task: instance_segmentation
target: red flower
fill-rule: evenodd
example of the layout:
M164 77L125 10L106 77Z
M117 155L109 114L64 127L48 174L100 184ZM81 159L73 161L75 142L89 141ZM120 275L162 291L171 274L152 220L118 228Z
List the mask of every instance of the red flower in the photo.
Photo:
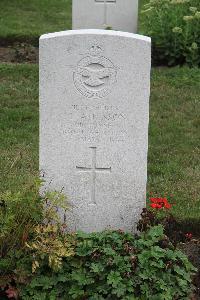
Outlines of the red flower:
M153 208L157 209L161 209L162 207L163 206L157 203L151 203L150 207L151 206Z
M167 201L167 198L150 198L150 201L153 202L149 205L153 208L159 209L164 208L169 209L171 208L171 204Z
M190 240L192 237L193 236L192 233L187 233L186 232L185 237Z
M8 286L10 287L6 290L7 298L11 299L10 298L18 299L18 290L14 287Z

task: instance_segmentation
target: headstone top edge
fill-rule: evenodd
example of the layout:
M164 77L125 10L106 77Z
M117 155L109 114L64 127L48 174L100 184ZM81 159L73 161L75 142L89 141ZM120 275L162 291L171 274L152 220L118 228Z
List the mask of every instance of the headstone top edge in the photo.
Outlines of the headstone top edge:
M58 37L72 36L77 35L81 35L85 34L92 35L97 35L102 36L100 35L109 36L115 36L122 37L131 38L135 40L139 40L144 41L150 44L151 44L151 38L146 36L132 33L119 31L110 30L94 29L81 29L77 30L71 30L56 32L52 33L44 34L40 36L40 40L50 39Z

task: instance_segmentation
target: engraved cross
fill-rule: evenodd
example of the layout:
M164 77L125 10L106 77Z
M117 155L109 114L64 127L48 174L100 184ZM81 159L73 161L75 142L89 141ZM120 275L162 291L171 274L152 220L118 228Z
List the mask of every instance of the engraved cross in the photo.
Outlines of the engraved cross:
M95 0L95 2L96 2L104 3L104 24L103 25L105 29L106 29L108 25L107 22L107 4L110 3L116 3L116 0Z
M91 150L92 148L92 167L88 168L86 167L82 167L76 166L76 169L80 171L81 172L91 172L92 176L91 196L92 202L93 204L97 204L96 201L95 196L96 178L96 173L99 172L111 172L111 167L109 168L98 168L96 165L96 147L90 147Z

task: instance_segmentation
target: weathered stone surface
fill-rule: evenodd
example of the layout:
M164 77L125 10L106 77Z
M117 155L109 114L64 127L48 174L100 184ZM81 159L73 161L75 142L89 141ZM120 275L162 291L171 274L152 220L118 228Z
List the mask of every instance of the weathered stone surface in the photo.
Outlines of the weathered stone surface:
M40 39L40 167L46 181L45 188L52 190L61 190L67 195L72 207L67 220L71 230L98 231L106 228L132 230L145 204L147 171L148 126L149 114L150 66L151 43L149 38L128 33L99 30L77 30L43 35Z
M110 27L114 30L117 30L134 33L137 33L138 11L138 0L106 0L106 4L103 0L73 0L72 11L72 25L73 29L106 29L106 27Z

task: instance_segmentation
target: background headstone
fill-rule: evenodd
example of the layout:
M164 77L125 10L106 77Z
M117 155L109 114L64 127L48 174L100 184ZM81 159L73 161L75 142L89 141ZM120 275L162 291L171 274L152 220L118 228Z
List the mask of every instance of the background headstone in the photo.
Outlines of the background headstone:
M134 33L137 33L138 9L138 0L77 0L73 0L72 9L72 29L105 29L110 26L113 30L117 30Z
M148 136L151 42L149 38L128 33L99 30L74 30L44 35L40 38L40 170L44 173L45 189L62 191L67 195L72 207L67 219L71 230L98 231L106 228L132 230L145 204L146 194Z

